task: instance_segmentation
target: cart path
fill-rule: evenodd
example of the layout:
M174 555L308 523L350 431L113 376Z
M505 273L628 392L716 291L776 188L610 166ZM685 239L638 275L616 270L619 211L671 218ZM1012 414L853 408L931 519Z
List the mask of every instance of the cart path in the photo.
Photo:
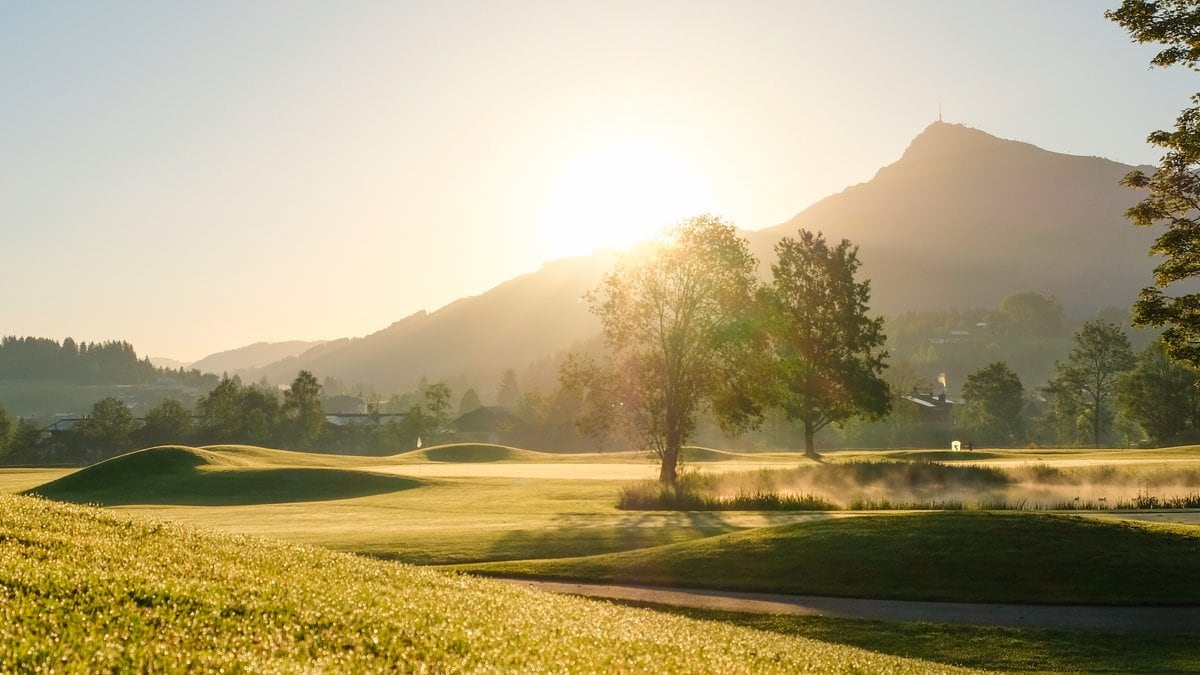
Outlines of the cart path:
M752 613L788 614L902 622L927 622L1119 632L1200 633L1200 606L1172 607L1064 606L882 600L655 587L544 581L492 577L497 581L543 591L609 599Z

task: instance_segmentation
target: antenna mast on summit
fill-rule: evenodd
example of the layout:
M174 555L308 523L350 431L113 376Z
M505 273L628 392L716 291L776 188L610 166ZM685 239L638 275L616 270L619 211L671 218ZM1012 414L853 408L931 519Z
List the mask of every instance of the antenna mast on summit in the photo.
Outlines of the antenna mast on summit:
M939 117L938 121L941 122L943 121L942 114L942 104L939 100Z

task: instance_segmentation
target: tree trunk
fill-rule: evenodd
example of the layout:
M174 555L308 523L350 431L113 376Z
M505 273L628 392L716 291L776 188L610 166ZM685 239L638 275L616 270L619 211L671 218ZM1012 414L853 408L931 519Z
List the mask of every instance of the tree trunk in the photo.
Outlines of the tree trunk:
M815 444L814 440L815 434L815 430L812 423L806 420L804 423L805 443L805 453L806 457L814 459L818 458L818 455L815 450Z
M668 485L675 485L677 477L677 467L680 451L679 443L676 441L668 441L663 453L659 479L661 483Z

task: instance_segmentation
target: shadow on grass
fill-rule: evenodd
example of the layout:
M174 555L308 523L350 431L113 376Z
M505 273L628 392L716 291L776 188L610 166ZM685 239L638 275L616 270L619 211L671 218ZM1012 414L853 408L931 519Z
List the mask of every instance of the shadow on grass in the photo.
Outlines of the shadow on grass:
M104 506L141 504L215 506L289 503L345 499L393 492L424 486L424 481L396 476L356 471L321 468L299 468L212 470L193 466L174 469L168 472L139 474L128 473L115 480L98 483L89 476L71 475L31 490L26 493L62 501L98 504Z
M616 518L606 516L600 519L584 515L564 515L556 518L550 526L533 529L511 530L500 535L492 543L484 556L442 561L443 564L513 561L568 558L628 551L700 539L746 529L745 524L739 524L720 512L688 512L660 513L636 513ZM795 514L762 514L769 525L796 522ZM813 514L819 518L824 514Z
M1200 661L1196 657L1196 634L1113 633L926 623L888 622L835 618L743 613L613 600L617 604L644 607L657 611L860 648L891 655L927 660L961 667L1006 671L1083 672L1200 672Z

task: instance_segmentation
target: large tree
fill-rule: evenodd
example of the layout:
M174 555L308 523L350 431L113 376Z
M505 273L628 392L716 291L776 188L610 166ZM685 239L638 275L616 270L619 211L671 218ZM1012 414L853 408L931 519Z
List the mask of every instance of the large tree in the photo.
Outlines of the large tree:
M1055 411L1065 428L1080 431L1089 430L1092 444L1098 447L1111 430L1115 416L1113 403L1119 377L1134 366L1134 356L1128 338L1117 324L1099 320L1086 322L1074 337L1074 346L1066 361L1055 362L1056 376L1049 389L1056 396Z
M225 375L213 389L199 398L196 405L197 420L204 440L211 442L240 442L243 423L241 407L243 392L240 378L236 375L232 377Z
M325 424L325 417L322 405L322 386L310 371L301 370L284 394L284 402L282 410L288 433L292 441L303 449L311 449L322 434Z
M1160 342L1154 342L1138 355L1135 367L1122 378L1118 387L1118 405L1125 418L1140 425L1153 444L1160 445L1192 443L1200 439L1200 371L1168 359Z
M1200 276L1200 113L1200 93L1191 97L1192 105L1181 111L1172 131L1154 131L1147 140L1165 151L1159 165L1149 177L1140 171L1132 171L1123 181L1127 186L1148 190L1148 195L1125 213L1137 226L1165 225L1166 229L1153 244L1150 252L1166 258L1154 269L1156 286L1143 289L1133 311L1135 325L1165 327L1162 339L1167 355L1200 368L1200 293L1194 292L1195 286L1183 283ZM1150 62L1157 67L1181 66L1200 72L1200 7L1195 0L1125 0L1119 9L1107 11L1105 15L1125 28L1136 42L1157 44L1164 47Z
M962 387L963 405L956 410L956 418L963 431L976 437L980 443L1012 445L1023 439L1023 424L1020 415L1024 402L1024 389L1017 375L1003 362L994 362L968 375Z
M172 443L178 444L185 443L191 430L192 422L191 417L181 402L173 398L166 398L146 412L143 425L139 435L145 445L156 445Z
M785 237L775 246L777 261L772 266L773 282L759 292L760 319L766 339L763 352L769 361L765 403L781 407L789 419L803 423L806 455L816 456L814 436L824 426L856 417L872 419L885 415L891 408L890 389L882 377L885 361L883 318L869 318L870 282L854 279L860 265L856 248L845 238L837 246L829 246L822 235L800 229L797 238Z
M119 399L109 396L94 404L86 421L82 424L81 435L88 448L104 454L130 449L132 436L138 425L128 405Z
M757 412L743 384L751 374L747 369L749 314L754 296L756 261L732 225L707 214L680 222L660 241L627 255L603 279L600 286L588 296L592 310L601 320L606 351L604 363L572 358L563 368L563 383L584 389L588 408L583 424L595 432L617 427L660 458L660 481L672 485L677 479L681 447L694 435L697 414L708 405L727 430L741 426Z

